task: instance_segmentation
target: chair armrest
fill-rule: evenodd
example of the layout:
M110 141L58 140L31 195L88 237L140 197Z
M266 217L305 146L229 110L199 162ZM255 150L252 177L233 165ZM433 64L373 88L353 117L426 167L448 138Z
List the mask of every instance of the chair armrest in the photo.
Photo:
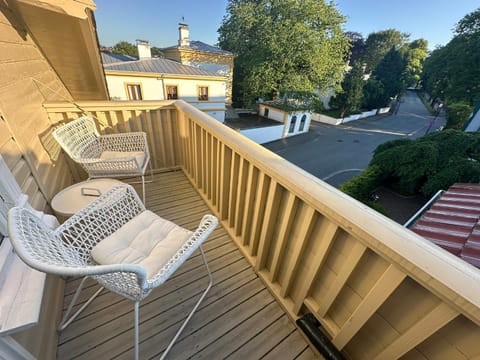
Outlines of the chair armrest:
M163 267L151 279L147 281L146 287L151 289L160 285L164 282L183 264L185 260L189 258L194 251L200 247L202 243L206 240L215 229L218 223L218 219L212 215L208 214L203 216L202 220L197 228L190 237Z
M9 224L8 228L10 241L18 257L26 264L40 272L64 276L95 276L108 279L114 277L130 279L130 286L143 288L146 281L147 272L143 266L136 264L121 264L97 265L91 260L90 251L86 252L94 238L103 238L103 234L93 236L94 232L102 230L96 227L93 221L89 224L89 218L83 215L98 216L85 208L74 221L70 221L54 230L47 227L40 219L27 209L19 207L14 207L9 212ZM123 191L114 201L110 201L109 206L121 207L127 205L125 201L119 201L119 198L133 197L128 193L132 190L125 186L117 186L117 193ZM76 235L75 241L66 241L65 235L71 236ZM142 206L137 194L133 192L136 200ZM105 221L104 217L98 221ZM110 197L115 194L111 192Z
M103 194L85 208L81 210L69 219L56 230L63 239L68 244L75 247L80 254L85 257L89 257L91 249L99 242L116 231L122 226L134 217L145 210L143 203L139 198L136 192L130 185L124 184L114 186L107 192Z
M149 152L148 147L147 137L145 132L131 132L129 133L122 133L114 134L102 135L99 139L102 145L104 151L110 151L139 152Z

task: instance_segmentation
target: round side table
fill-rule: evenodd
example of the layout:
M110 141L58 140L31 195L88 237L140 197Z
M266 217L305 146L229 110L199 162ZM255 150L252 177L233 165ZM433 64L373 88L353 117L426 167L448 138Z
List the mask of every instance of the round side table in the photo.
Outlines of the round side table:
M91 203L102 194L106 192L115 185L122 184L122 182L117 180L101 178L102 179L92 179L77 183L64 189L54 196L51 202L51 205L58 218L63 221Z

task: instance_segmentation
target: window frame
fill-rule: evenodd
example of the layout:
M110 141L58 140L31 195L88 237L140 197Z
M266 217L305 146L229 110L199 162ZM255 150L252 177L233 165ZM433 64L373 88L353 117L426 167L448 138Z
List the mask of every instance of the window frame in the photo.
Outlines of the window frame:
M301 132L305 131L305 127L307 119L307 115L305 114L303 114L302 119L301 117L299 128L299 132Z
M179 85L177 84L165 84L165 100L177 100L180 98L179 91ZM170 88L176 88L176 98L168 98L169 94L168 89Z
M297 120L297 116L295 115L293 115L290 120L290 124L288 133L291 134L295 132L295 128Z
M209 86L207 85L199 85L197 88L197 97L198 101L209 101ZM201 89L206 89L206 99L204 98L200 98L204 95L201 94Z
M139 101L144 100L144 95L143 90L142 83L131 83L125 82L127 83L124 83L127 96L127 100L132 101ZM131 87L138 87L138 94L140 98L139 99L135 98L131 98L130 86Z

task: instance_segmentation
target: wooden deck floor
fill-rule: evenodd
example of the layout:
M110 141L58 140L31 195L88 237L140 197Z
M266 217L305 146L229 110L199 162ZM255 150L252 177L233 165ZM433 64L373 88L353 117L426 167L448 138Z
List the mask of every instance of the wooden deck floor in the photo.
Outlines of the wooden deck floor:
M303 360L316 358L313 352L236 247L223 228L218 227L204 245L204 247L214 279L214 285L169 354L169 359L299 359ZM58 359L131 359L133 355L133 303L105 290L60 336L57 355ZM140 359L158 358L207 284L207 275L198 251L162 287L151 293L140 305ZM193 231L203 214L210 212L205 204L181 171L156 175L153 183L147 185L147 207L161 216ZM68 304L79 280L69 280L66 285L64 306ZM92 280L89 287L82 292L82 301L86 300L98 287Z

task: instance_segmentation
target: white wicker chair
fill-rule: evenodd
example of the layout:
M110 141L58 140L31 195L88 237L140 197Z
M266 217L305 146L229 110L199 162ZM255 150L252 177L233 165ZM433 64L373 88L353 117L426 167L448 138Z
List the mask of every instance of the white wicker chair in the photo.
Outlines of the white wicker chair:
M163 360L203 299L212 285L212 278L205 255L201 247L202 242L211 234L218 222L217 218L211 215L205 215L197 229L191 232L157 216L147 210L132 187L128 185L118 185L94 201L55 230L49 229L26 209L16 207L10 210L8 219L11 242L19 257L27 264L38 271L65 276L91 276L105 288L134 301L135 339L135 359L138 359L139 336L138 332L139 304L152 290L165 282L196 249L200 249L210 279L207 287L194 307L162 355ZM79 312L66 321L82 287L79 287L62 321L61 328L66 327ZM138 249L145 250L141 255Z
M103 135L99 135L94 120L86 115L70 122L63 126L56 129L53 133L54 137L69 156L83 167L88 174L89 178L110 177L141 176L142 184L143 201L145 204L145 172L150 159L146 133L142 132L135 132Z

